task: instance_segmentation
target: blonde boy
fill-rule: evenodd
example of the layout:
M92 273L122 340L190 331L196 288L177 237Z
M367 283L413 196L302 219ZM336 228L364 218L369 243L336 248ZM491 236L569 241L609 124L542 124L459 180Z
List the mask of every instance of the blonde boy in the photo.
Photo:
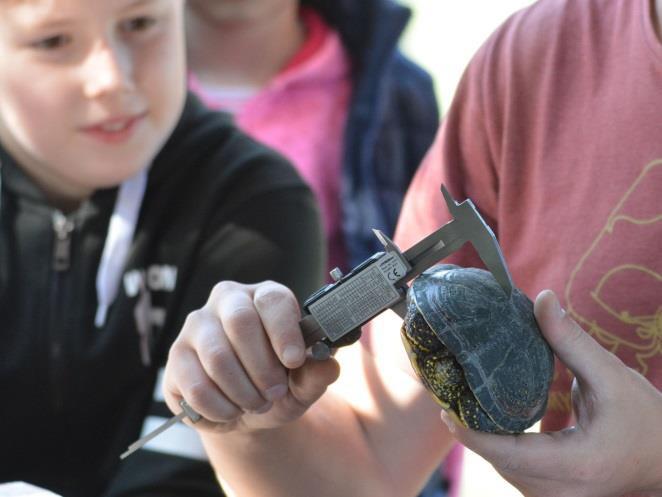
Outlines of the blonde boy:
M285 161L238 132L225 116L207 111L185 92L182 0L5 0L0 2L0 383L4 406L0 428L0 481L27 481L66 496L125 495L220 495L220 489L203 453L182 455L166 437L160 447L147 447L120 466L119 453L153 421L164 414L153 401L160 401L157 379L171 345L189 312L203 304L215 282L224 279L251 282L267 278L283 282L302 297L319 287L323 262L317 212L312 195Z

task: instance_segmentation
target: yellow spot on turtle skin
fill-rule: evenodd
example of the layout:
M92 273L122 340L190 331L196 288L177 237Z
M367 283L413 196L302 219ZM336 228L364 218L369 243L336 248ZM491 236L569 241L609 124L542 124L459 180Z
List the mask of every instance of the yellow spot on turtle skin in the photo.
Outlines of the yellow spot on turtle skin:
M432 351L430 343L438 344L439 340L419 312L414 310L414 316L411 315L412 311L410 308L410 314L406 316L401 329L412 346L421 351L426 353Z
M467 427L476 430L479 426L478 419L475 406L472 410L471 408L467 409L466 406L461 406L459 410L460 412L460 418L463 425Z

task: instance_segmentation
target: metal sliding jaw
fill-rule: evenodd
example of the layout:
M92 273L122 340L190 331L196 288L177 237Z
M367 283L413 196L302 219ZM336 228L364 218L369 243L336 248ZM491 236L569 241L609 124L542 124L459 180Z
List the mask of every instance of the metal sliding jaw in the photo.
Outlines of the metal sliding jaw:
M397 245L378 229L373 231L384 247L384 252L378 252L359 265L346 275L341 275L337 269L331 272L336 281L320 289L304 303L304 316L300 322L306 346L312 348L314 357L325 358L332 348L341 345L344 337L389 308L404 318L407 283L437 262L456 251L466 242L471 242L487 268L508 295L512 292L513 283L495 235L479 214L470 199L457 203L442 184L441 189L452 220L402 253Z

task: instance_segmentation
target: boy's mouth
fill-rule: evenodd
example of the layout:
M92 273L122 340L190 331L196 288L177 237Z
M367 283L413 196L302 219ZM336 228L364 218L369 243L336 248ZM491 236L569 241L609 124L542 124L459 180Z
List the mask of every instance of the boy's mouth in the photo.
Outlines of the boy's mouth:
M137 114L113 117L99 122L95 124L81 128L83 132L99 140L110 143L118 143L129 139L133 134L136 127L146 116L147 111Z

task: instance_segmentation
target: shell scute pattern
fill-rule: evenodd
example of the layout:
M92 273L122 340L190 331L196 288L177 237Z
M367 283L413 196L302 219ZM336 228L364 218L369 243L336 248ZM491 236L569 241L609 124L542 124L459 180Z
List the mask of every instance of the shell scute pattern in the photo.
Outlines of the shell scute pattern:
M553 354L541 334L534 319L532 302L518 289L514 289L509 299L488 271L447 265L439 265L429 269L414 281L408 293L408 310L402 329L402 337L414 368L423 382L443 407L453 411L468 427L489 432L521 432L542 417L546 406L547 396L553 373Z

